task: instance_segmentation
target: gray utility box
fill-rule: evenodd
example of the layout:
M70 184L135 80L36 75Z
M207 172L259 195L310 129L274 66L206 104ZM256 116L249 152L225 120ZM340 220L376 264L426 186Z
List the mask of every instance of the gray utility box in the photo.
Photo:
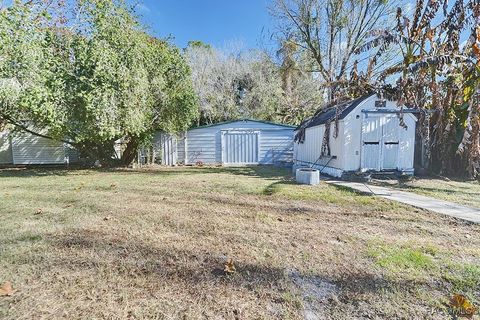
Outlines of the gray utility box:
M308 168L300 168L296 170L296 182L301 184L314 185L318 185L320 182L320 177L319 170Z

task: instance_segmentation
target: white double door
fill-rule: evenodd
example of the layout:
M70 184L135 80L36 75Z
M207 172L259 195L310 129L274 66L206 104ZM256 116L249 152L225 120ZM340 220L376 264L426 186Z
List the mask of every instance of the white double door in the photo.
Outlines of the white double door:
M362 142L361 165L363 171L372 170L380 171L381 170L394 170L398 168L399 160L399 147L400 125L398 116L395 114L365 114L362 126Z

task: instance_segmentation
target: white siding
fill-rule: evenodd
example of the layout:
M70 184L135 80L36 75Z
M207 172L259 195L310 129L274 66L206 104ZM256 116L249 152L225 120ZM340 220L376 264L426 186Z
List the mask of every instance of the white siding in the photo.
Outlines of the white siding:
M12 140L12 144L13 164L63 164L65 160L65 151L64 144L61 142L36 136L28 133L16 133Z
M337 177L341 171L357 171L361 169L362 149L362 125L366 115L362 110L371 110L375 109L375 102L378 98L375 95L361 102L352 112L351 112L343 119L339 121L339 135L337 139L333 138L333 123L330 131L331 135L330 139L331 155L338 158L331 161L323 172ZM324 131L324 125L317 126L305 129L305 139L303 144L299 143L295 143L294 157L296 165L310 165L318 159L320 155ZM415 133L416 119L414 115L406 113L404 119L408 127L407 129L399 128L398 163L398 169L404 171L413 171L414 151ZM399 109L395 102L387 101L385 109ZM318 161L318 168L322 169L328 158ZM378 118L395 116L394 114L377 114ZM386 121L382 118L381 123Z
M221 133L218 127L222 126L214 127L210 127L195 129L188 131L186 137L186 164L194 164L200 161L206 164L211 163L221 163Z
M355 171L360 170L361 164L362 130L362 125L365 114L361 112L364 109L368 109L375 108L375 101L377 98L373 96L360 103L354 110L343 119L344 124L345 146L344 153L345 161L343 170L348 171Z
M12 164L13 162L11 144L9 134L7 131L2 131L4 132L0 132L0 164Z
M296 143L295 156L296 162L301 162L302 165L313 165L314 163L318 165L322 168L326 165L331 168L343 170L344 160L344 126L343 121L339 121L338 126L338 134L337 138L334 138L334 124L331 122L330 135L330 156L325 156L320 158L325 130L325 125L321 125L305 129L305 138L304 143Z
M399 155L399 170L406 171L412 171L413 173L414 163L415 140L416 132L416 118L411 114L406 114L404 118L405 123L408 127L405 129L401 128L400 132Z

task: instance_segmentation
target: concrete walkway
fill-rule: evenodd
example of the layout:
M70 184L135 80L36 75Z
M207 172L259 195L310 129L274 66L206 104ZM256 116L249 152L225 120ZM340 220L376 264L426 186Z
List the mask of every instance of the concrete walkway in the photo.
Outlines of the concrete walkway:
M355 182L340 181L328 180L327 183L339 186L347 187L363 193L371 194L413 206L419 208L454 217L476 223L480 223L480 209L461 205L451 202L436 199L390 188Z

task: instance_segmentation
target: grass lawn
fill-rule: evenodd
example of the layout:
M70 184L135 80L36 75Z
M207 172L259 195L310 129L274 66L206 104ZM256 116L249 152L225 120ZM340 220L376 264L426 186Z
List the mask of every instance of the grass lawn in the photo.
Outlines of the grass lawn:
M392 187L432 197L478 208L480 208L480 183L477 181L460 181L429 178L416 178L411 181L400 182L396 180L377 180L373 183L376 184Z
M453 293L464 293L478 306L480 298L480 226L323 184L313 187L296 185L288 179L288 171L266 167L244 168L180 168L126 170L0 170L0 284L9 280L16 291L10 297L0 297L0 319L317 319L395 319L450 319L445 303ZM232 258L237 272L224 274L224 263Z

